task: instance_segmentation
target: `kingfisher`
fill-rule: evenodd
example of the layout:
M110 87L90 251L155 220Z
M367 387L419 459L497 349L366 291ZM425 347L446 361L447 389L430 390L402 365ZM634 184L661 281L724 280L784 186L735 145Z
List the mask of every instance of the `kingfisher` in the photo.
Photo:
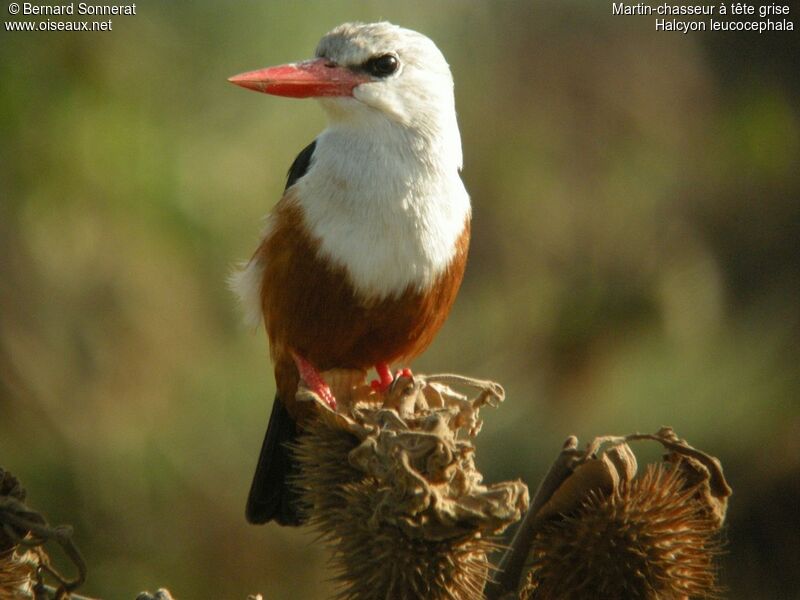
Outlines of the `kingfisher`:
M277 391L246 506L246 518L252 523L302 524L304 518L297 491L290 484L296 468L289 448L313 414L311 403L294 400L300 380L334 409L336 402L321 373L333 369L376 369L373 387L383 392L393 383L392 363L407 364L429 346L451 310L464 274L469 244L471 213L470 199L461 179L462 149L455 108L453 78L443 54L427 36L386 22L341 24L321 38L313 59L242 73L228 79L238 86L276 96L317 99L328 117L328 126L293 160L282 197L268 214L255 254L231 276L231 284L251 324L265 322Z

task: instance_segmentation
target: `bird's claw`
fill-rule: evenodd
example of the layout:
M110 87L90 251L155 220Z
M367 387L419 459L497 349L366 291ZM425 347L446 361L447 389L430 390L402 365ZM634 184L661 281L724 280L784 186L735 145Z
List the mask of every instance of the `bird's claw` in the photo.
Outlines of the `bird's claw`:
M375 392L383 394L391 390L398 380L403 377L413 378L413 372L408 368L399 369L393 377L389 365L382 363L375 366L379 379L371 380L370 385Z
M336 410L337 404L336 400L330 388L321 375L311 363L297 354L291 353L298 370L300 378L304 381L312 393L316 395L332 409L330 410Z
M313 390L320 398L324 402L333 410L335 411L337 407L337 403L335 398L329 386L324 383L316 389Z

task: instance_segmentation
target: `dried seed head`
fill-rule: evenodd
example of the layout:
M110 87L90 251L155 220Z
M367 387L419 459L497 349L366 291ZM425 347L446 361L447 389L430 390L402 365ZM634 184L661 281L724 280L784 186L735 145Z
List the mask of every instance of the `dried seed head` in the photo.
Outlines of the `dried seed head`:
M458 393L450 395L439 386L441 405L433 409L421 394L427 384L422 378L422 386L406 386L410 400L385 409L373 396L362 402L340 402L339 414L320 408L320 417L309 424L295 451L301 467L297 483L309 508L310 522L333 549L332 561L340 586L340 599L479 599L491 572L487 555L498 548L492 537L520 518L527 506L527 490L520 481L484 486L474 464L472 444L457 437L460 428L476 430L477 408Z
M649 466L642 477L626 482L610 493L595 491L588 493L580 506L568 515L548 521L537 533L531 554L532 564L521 597L532 600L558 598L582 599L611 598L650 599L718 598L714 560L720 549L718 520L703 500L702 483L688 484L684 471L677 465L661 464Z
M0 467L0 497L5 496L9 496L17 499L21 501L25 499L26 493L19 481L14 475Z
M0 554L0 600L22 600L35 598L33 590L40 561L40 556L34 551L27 551L11 550Z
M5 511L16 513L26 495L25 491L16 477L0 467L0 600L33 598L33 584L39 563L39 555L34 551L21 551L17 548L19 539L23 538L28 533L25 529L5 523L3 517Z
M14 475L0 467L0 509L12 511L17 506L25 499L26 493L19 481ZM3 522L0 517L0 556L15 548L19 539L24 538L28 531L19 527L14 527ZM4 527L9 528L4 532Z

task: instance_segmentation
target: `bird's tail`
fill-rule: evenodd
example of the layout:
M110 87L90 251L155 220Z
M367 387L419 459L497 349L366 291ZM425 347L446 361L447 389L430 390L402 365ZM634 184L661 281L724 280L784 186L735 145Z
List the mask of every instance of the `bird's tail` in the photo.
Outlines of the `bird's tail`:
M291 481L292 476L297 473L297 466L287 445L295 441L298 435L297 426L276 394L267 430L248 497L246 508L246 518L252 524L262 524L274 519L279 525L299 526L304 522L299 495Z

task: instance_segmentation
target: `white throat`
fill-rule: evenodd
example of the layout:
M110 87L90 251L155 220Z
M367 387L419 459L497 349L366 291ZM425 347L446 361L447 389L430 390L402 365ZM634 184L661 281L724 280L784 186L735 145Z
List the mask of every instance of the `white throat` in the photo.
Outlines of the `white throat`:
M311 165L306 175L296 183L294 196L302 207L309 230L319 240L322 254L334 263L346 268L357 291L366 298L379 299L399 294L411 287L420 291L430 287L449 265L456 250L456 244L470 215L469 197L460 179L461 147L455 118L441 130L419 129L387 119L376 111L375 118L338 119L318 137Z

